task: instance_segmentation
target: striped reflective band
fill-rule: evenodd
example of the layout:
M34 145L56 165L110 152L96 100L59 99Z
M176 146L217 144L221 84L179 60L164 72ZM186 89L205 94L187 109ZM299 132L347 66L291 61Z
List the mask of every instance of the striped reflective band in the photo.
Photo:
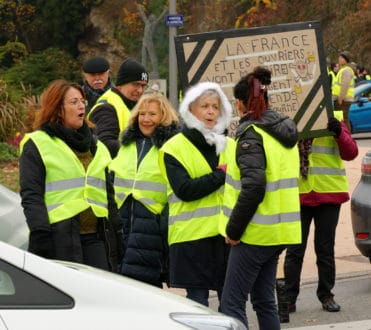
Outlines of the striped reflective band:
M59 204L47 205L47 209L49 213L50 212L54 209L58 208L58 207L63 205L63 203L57 203Z
M309 169L309 173L312 174L331 175L338 175L345 176L346 174L346 173L345 169L341 169L325 167L313 167Z
M45 191L48 192L70 189L80 187L84 187L85 183L85 182L84 178L72 178L74 179L70 179L55 181L46 183L45 187Z
M298 179L296 178L285 178L287 179L283 179L272 182L268 182L266 185L266 192L271 192L276 191L280 189L284 189L298 187Z
M229 184L235 188L236 190L240 190L241 184L240 180L237 180L233 179L231 175L227 173L226 176L225 182Z
M108 207L108 204L106 203L101 202L93 200L88 198L87 200L90 204L94 204L101 207L106 208Z
M115 178L115 185L125 188L129 188L129 189L133 188L133 187L135 183L135 189L146 190L148 190L162 193L166 193L166 184L152 182L146 181L140 181L130 180L119 178Z
M175 216L170 216L169 219L169 225L174 224L175 221L187 221L191 220L195 218L208 217L217 215L221 212L219 206L212 206L214 207L199 208L193 211L187 211Z
M312 148L312 152L315 153L325 154L334 155L339 155L339 150L337 148L325 146L319 146L313 145Z
M180 200L174 193L169 196L168 197L168 202L169 204L172 203L182 202L181 198Z
M87 183L91 186L102 189L106 189L106 181L99 178L94 177L90 176L88 176L87 179Z
M223 208L223 212L227 217L231 217L230 216L232 212L232 209L224 205L223 204L222 210Z
M286 213L282 213L271 215L269 215L255 214L252 219L251 222L258 224L268 225L282 223L293 222L300 221L300 212L288 212Z
M150 199L146 198L139 198L139 201L143 203L145 205L152 205L159 204L154 201Z

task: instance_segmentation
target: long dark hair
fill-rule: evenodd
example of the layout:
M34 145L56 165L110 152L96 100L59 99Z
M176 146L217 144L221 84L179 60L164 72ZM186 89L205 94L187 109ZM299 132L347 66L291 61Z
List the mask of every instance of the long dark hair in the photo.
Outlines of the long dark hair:
M239 82L235 86L233 91L234 93L234 97L242 102L246 106L246 111L252 118L257 119L261 119L261 115L268 108L269 104L268 105L267 87L271 82L271 71L264 67L257 66L254 71L241 78Z

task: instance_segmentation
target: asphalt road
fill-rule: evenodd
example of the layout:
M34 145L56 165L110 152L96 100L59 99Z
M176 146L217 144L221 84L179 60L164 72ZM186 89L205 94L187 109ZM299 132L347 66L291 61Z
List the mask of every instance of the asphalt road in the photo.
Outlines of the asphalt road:
M336 293L335 299L341 304L341 311L336 313L331 313L324 311L316 296L316 283L307 283L302 285L300 294L297 303L297 312L290 314L290 322L281 324L282 329L302 329L314 327L314 329L338 329L335 324L343 325L342 323L347 322L347 329L367 330L371 329L371 264L369 274L363 275L356 274L352 277L348 276L338 279L334 290ZM256 317L248 301L247 310L250 330L258 330ZM210 301L210 307L217 311L218 304L216 296L213 292ZM364 328L359 325L358 321L364 321ZM355 322L356 327L351 327L352 323L348 322ZM326 325L328 327L315 327L313 326Z

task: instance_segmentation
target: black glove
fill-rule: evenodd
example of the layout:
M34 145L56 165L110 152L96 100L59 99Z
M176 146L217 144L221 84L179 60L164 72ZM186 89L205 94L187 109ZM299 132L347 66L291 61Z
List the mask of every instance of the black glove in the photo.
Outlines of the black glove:
M342 128L341 125L340 121L335 118L336 117L331 117L328 122L327 129L330 131L334 132L336 137L339 137L341 133Z
M45 258L54 258L55 254L54 253L54 246L52 237L52 233L50 231L42 230L37 230L35 231L31 231L29 238L29 242L28 251Z

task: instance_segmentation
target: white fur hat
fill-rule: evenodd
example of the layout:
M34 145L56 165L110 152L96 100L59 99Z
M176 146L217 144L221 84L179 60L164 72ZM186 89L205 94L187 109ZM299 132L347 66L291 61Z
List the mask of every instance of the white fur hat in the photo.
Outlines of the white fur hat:
M217 92L220 98L221 104L221 114L219 118L217 123L213 129L214 133L223 134L225 130L229 127L232 115L232 107L227 97L221 88L219 84L212 82L200 82L195 85L189 88L186 92L182 102L180 105L179 110L180 115L187 127L192 128L200 129L200 122L203 127L203 125L189 110L190 104L194 101L206 91L209 90L213 90Z

